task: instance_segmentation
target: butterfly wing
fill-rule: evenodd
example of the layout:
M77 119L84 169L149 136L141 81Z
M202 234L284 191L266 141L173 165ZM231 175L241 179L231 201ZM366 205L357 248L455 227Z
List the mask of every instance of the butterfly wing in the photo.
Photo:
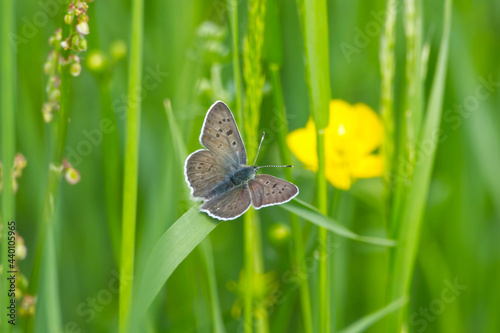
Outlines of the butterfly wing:
M185 178L191 190L191 195L196 199L204 199L210 191L223 181L227 179L227 175L229 171L228 167L218 156L207 150L201 149L188 156L185 165Z
M208 213L211 216L220 220L231 220L237 218L247 211L251 204L250 194L247 186L241 186L230 190L230 191L221 194L207 201L200 207L200 211Z
M250 191L252 203L255 208L259 209L262 207L275 205L287 202L296 196L299 192L299 190L297 186L287 181L268 175L263 174L261 175L257 175L254 179L250 181L248 186Z
M247 160L246 151L239 131L237 125L231 112L227 105L220 100L211 106L205 118L200 137L200 143L223 161L230 165L233 170L238 168L242 165L247 165Z

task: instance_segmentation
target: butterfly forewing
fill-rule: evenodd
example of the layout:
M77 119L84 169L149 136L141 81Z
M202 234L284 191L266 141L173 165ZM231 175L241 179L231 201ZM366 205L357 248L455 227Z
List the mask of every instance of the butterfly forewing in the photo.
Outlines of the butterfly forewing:
M246 165L247 161L246 151L234 118L229 108L223 102L218 101L210 108L206 116L200 137L201 144L224 161L234 169L238 168L242 165Z
M235 219L247 211L251 204L250 194L247 186L241 186L232 189L229 191L213 198L207 201L201 206L200 210L207 213L214 218L225 220Z
M229 169L223 161L217 156L211 152L206 150L198 150L190 155L187 159L185 165L185 177L191 189L191 195L196 198L205 198L208 193L220 183L226 179Z
M299 192L298 187L287 181L268 175L263 174L261 175L257 175L254 179L249 182L249 187L252 203L255 208L258 209L262 207L274 205L287 202L297 195Z

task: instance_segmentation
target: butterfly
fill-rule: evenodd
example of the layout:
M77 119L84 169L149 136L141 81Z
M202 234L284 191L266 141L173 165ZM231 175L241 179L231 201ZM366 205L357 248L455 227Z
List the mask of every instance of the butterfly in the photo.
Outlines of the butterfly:
M199 139L202 146L206 148L198 150L188 156L185 163L185 179L191 191L192 198L196 200L204 200L199 210L219 220L231 220L237 218L247 211L252 204L256 209L288 202L299 193L298 187L290 182L269 175L261 174L257 175L258 169L266 167L291 167L290 165L282 166L255 166L265 133L262 137L255 160L254 165L247 165L247 159L246 150L236 123L228 106L223 101L217 101L209 108L204 121Z

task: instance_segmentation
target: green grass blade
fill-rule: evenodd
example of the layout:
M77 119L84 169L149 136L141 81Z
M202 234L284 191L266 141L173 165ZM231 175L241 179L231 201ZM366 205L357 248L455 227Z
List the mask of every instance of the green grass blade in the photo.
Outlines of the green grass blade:
M56 220L55 209L58 199L63 168L61 164L63 159L67 136L69 123L72 100L72 77L69 66L61 66L60 73L60 94L59 109L50 125L51 135L51 154L49 162L48 175L45 190L42 215L39 227L38 241L29 284L29 293L35 296L38 292L40 280L53 280L57 276L56 265L57 260L55 256L55 244L48 244L48 242L54 242L56 234L54 232ZM51 304L50 308L46 309L48 316L52 320L61 319L59 302L54 300ZM44 288L49 288L49 292L45 291L49 297L59 297L57 292L58 284L45 284ZM62 35L67 36L70 32L71 27L64 23L62 30ZM56 49L57 53L67 58L70 54L70 50ZM31 318L28 318L26 325L28 331L33 330L33 322ZM53 325L60 325L60 323L50 323L51 327L56 327ZM35 310L35 320L38 315L37 310ZM37 302L36 309L41 307Z
M295 199L290 202L280 207L297 215L317 225L343 237L370 244L390 247L396 245L395 241L388 239L366 236L361 236L353 232L330 217L323 214L316 208L298 199Z
M164 106L169 127L171 137L174 144L174 149L177 156L178 161L183 165L184 161L188 154L187 149L184 142L182 132L178 124L172 109L171 102L169 99L164 99Z
M278 131L278 141L281 160L281 163L288 165L292 164L291 154L286 143L286 136L288 132L288 127L280 75L279 64L274 63L269 66L269 70L273 87L273 95L275 104L274 113L282 127L282 131ZM302 237L302 228L298 216L292 213L290 215L290 222L292 229L293 242L292 246L293 256L293 264L298 265L303 261L305 256L304 251L304 245ZM308 333L312 333L312 319L310 299L309 280L306 275L300 282L300 296L302 319L304 323L304 332ZM291 168L284 168L285 178L292 183L294 182L292 174Z
M213 253L210 239L208 238L203 242L201 243L200 252L206 268L208 279L208 287L212 310L212 319L214 332L225 332L218 295L214 263ZM170 100L166 99L164 103L166 113L170 131L179 164L183 165L184 161L187 156L187 151L180 128L173 112ZM189 200L189 194L187 185L183 186L185 199Z
M255 0L248 3L248 28L244 43L244 62L243 75L246 85L245 108L243 127L243 136L246 141L247 156L256 156L257 151L258 131L265 78L262 66L262 54L264 42L265 26L266 0ZM255 273L263 273L264 269L260 235L260 222L258 214L251 208L243 215L244 225L244 270L245 276L244 303L244 333L250 333L254 331L254 320L255 322L255 332L268 332L268 320L267 309L263 308L259 309L259 316L255 316L253 283Z
M463 120L467 135L476 152L475 156L482 171L481 173L486 185L493 198L493 202L498 216L500 216L500 177L498 177L498 167L500 164L500 135L495 122L493 115L495 111L494 107L495 101L491 102L490 99L481 102L484 104L484 110L477 110L467 121ZM471 53L471 48L466 42L464 28L460 29L456 29L454 37L451 43L451 54L454 55L450 57L451 77L454 83L454 88L457 96L461 96L465 99L474 90L476 82L475 79L478 75L477 69L473 67L473 63ZM457 17L458 24L455 25L463 28L460 18Z
M206 267L208 280L208 287L210 296L212 312L212 317L213 331L216 333L225 333L225 329L219 301L216 279L214 260L212 247L211 242L209 237L200 243L201 253Z
M381 39L380 51L381 85L381 113L384 125L384 137L382 149L385 161L385 175L386 185L389 185L389 176L391 175L394 161L394 144L395 140L394 121L394 82L395 62L394 47L395 41L396 5L396 0L387 0L386 19L385 21L384 32ZM387 194L391 193L386 188Z
M134 306L133 316L134 324L138 324L157 295L162 287L177 267L210 232L218 225L218 221L211 218L206 214L200 213L198 209L198 205L195 205L177 220L160 238L153 249L146 262L140 277L137 279L134 297Z
M310 78L310 92L311 110L317 132L317 147L318 169L316 183L317 206L323 214L327 213L328 192L326 179L325 160L325 141L324 130L329 124L329 106L331 95L329 54L328 19L327 0L310 0L305 2L305 6L299 2L299 6L306 9L303 15L305 19L305 45ZM319 264L320 332L330 332L330 268L327 260L321 260ZM328 245L328 234L326 229L320 228L318 238L319 243L322 244L320 257L325 258Z
M121 213L121 195L123 174L122 165L122 159L120 155L120 149L118 131L115 130L110 133L103 133L102 142L102 155L107 157L102 160L105 199L106 201L106 210L111 239L115 260L118 265L120 261ZM111 95L109 83L107 79L98 79L102 123L107 122L111 124L109 127L116 129L118 128L115 115L113 111Z
M120 275L122 279L129 276L134 276L134 266L137 208L138 173L139 157L139 140L141 105L141 99L137 97L137 89L141 87L142 75L143 20L144 4L144 0L134 0L132 3L132 11L131 52L129 62L127 117L126 124L125 164L124 169L123 196L122 215L122 233ZM120 283L119 306L119 332L124 333L129 332L132 291L133 283Z
M41 303L39 307L40 313L35 319L35 332L62 332L61 319L58 285L56 251L54 243L54 239L53 228L46 228L47 235L46 236L46 247L43 256L43 260L44 264L41 270L39 301Z
M407 302L407 298L401 298L391 303L385 307L358 320L346 328L342 329L339 333L354 333L361 332L365 331L378 321L385 317L387 315L399 309L404 306Z
M1 73L0 83L1 101L1 133L2 153L0 160L3 161L3 175L4 179L11 180L11 168L14 162L15 140L15 108L16 85L15 72L16 64L14 50L7 37L9 33L14 32L15 12L14 0L4 0L1 6L2 15L1 22ZM8 248L7 237L8 229L6 225L8 221L15 220L15 205L14 190L9 181L4 181L3 190L1 194L1 214L4 225L0 239L2 239L0 252L3 256L0 260L2 264L4 272L7 271L8 263ZM0 323L0 329L4 332L9 333L11 329L5 305L9 302L8 295L8 282L3 273L0 283L0 303L2 307Z
M305 43L311 86L311 95L312 115L318 130L326 128L329 122L329 104L331 96L329 54L328 19L327 14L328 12L326 0L309 0L305 2L305 11L304 15L305 21Z
M409 291L419 240L420 228L431 177L434 160L438 142L435 135L440 128L448 55L451 20L451 0L446 0L444 14L444 27L439 54L425 121L419 141L419 155L416 159L420 162L416 164L412 186L409 194L406 208L403 215L403 223L398 238L400 246L395 251L393 275L392 299L399 298L406 295ZM398 328L403 325L404 309L400 313Z
M236 110L236 119L237 123L241 126L243 122L243 113L242 90L242 83L240 62L239 45L239 33L238 10L238 0L227 0L227 4L229 11L230 16L229 16L231 28L232 53L232 57L233 71L236 93L235 92Z

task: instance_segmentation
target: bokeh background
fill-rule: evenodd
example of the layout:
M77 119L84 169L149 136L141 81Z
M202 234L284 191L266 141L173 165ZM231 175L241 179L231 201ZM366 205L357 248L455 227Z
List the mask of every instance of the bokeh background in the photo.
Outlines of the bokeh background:
M499 55L500 2L495 0L453 0L449 59L446 77L441 128L447 138L439 143L423 220L409 309L411 332L499 332L500 277L500 176ZM182 1L152 0L145 3L143 80L148 74L157 73L156 83L143 89L140 146L136 251L136 266L139 270L155 242L193 203L182 199L186 184L177 159L163 104L164 99L170 99L181 133L190 152L200 148L197 140L206 111L215 100L222 99L234 109L235 97L232 61L231 33L225 1L193 0ZM105 332L116 331L118 319L118 293L94 308L91 304L116 276L118 269L104 190L103 153L101 144L93 144L89 154L73 165L81 174L81 181L74 186L62 181L56 208L55 243L59 294L48 296L59 298L62 325L75 322L67 332ZM24 239L28 257L20 262L20 271L29 278L34 260L48 169L48 127L41 114L47 80L43 70L50 48L48 39L62 23L64 8L54 0L16 2L16 26L18 35L29 34L16 52L16 152L21 152L27 160L16 196L16 219L19 233ZM131 5L129 1L110 0L90 2L88 51L81 54L83 70L73 81L70 119L65 156L87 138L85 134L100 127L103 91L109 87L109 100L117 117L117 132L123 162L125 118L121 116L126 108L127 57L119 47L123 42L128 50L131 25ZM328 5L330 69L331 95L353 104L363 102L379 113L381 84L379 58L381 32L365 39L367 22L383 27L373 14L385 11L386 1L331 1ZM268 133L260 162L280 164L276 138L271 121L274 104L265 54L274 48L282 48L281 76L289 130L304 127L310 115L304 64L304 50L296 1L268 0L276 6L276 16L266 18L278 23L279 33L265 35L263 66L266 79L259 129ZM195 250L181 263L160 293L149 313L146 326L148 332L212 332L210 301L202 252ZM344 281L342 290L333 290L334 295L342 294L341 310L334 309L339 329L386 305L387 249L344 239L335 239L345 255L342 263L332 259L332 266L340 268ZM262 246L264 265L272 286L288 294L285 301L269 309L269 332L302 332L298 292L280 278L290 268L291 242L288 214L277 206L260 211ZM243 265L243 223L238 220L223 223L210 234L221 314L228 332L237 332L243 299L235 290ZM359 234L384 236L382 179L376 178L359 181L341 197L339 221ZM443 1L421 1L423 10L423 40L430 49L425 94L430 91L443 24ZM396 24L396 43L395 108L400 111L404 106L405 44L402 15L398 12ZM293 172L303 201L314 203L314 174L295 160ZM244 52L242 42L247 30L248 2L241 0L238 4L240 52ZM490 81L489 95L471 108L464 108L483 81ZM87 61L97 51L107 58L106 79L96 72L101 68ZM466 287L449 302L439 302L449 285L457 282ZM304 224L307 234L305 255L314 256L315 227ZM310 281L314 320L318 301L316 272L311 272ZM56 3L54 12L45 22L37 21L36 15L47 10L41 3ZM356 47L357 51L347 55L342 49L342 42ZM369 332L384 332L383 321L371 327ZM13 332L24 331L22 317ZM273 170L273 174L282 176L282 170Z

